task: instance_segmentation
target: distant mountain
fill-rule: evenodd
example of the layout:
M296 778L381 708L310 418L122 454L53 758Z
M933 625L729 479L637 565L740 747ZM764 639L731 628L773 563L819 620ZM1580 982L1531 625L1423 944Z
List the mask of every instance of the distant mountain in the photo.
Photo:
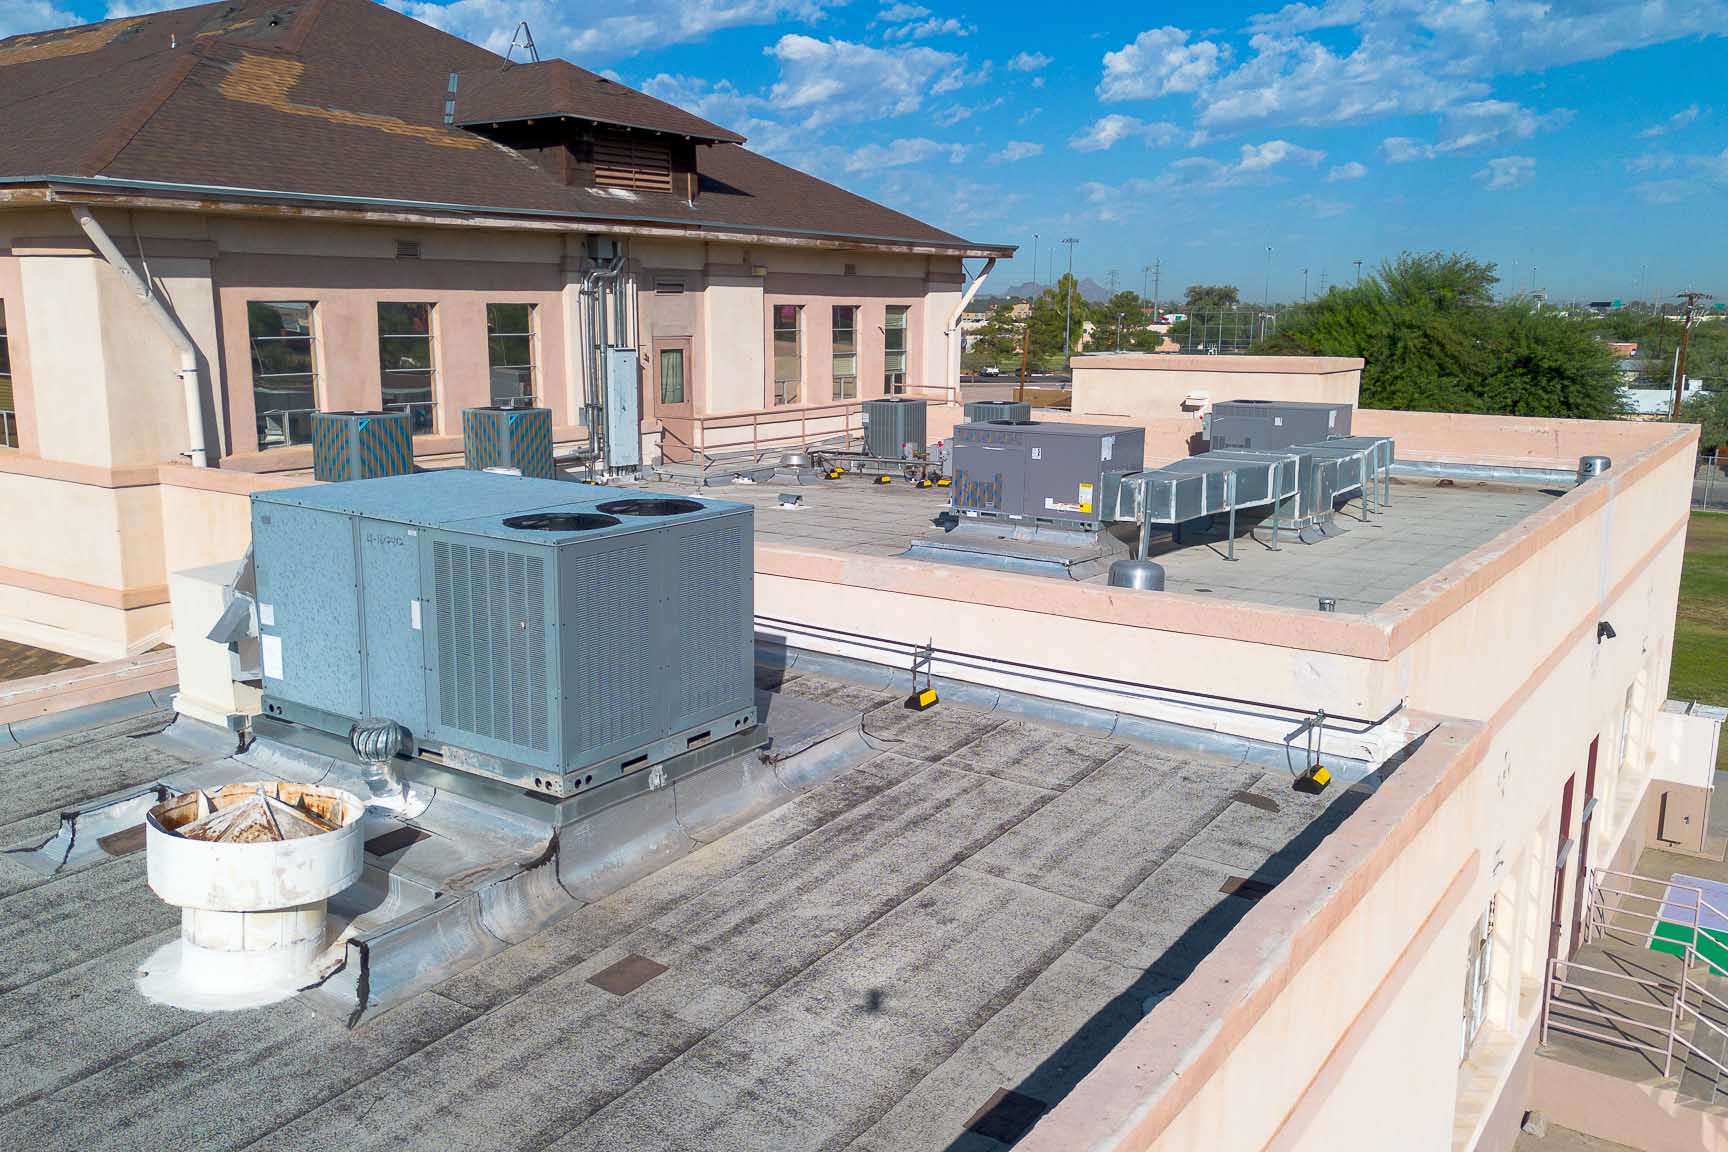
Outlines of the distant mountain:
M996 288L981 297L980 301L988 306L1006 299L1024 299L1035 298L1051 285L1043 285L1030 281L1018 285ZM1079 292L1082 299L1092 302L1100 302L1108 299L1109 293L1105 288L1088 277L1079 280Z

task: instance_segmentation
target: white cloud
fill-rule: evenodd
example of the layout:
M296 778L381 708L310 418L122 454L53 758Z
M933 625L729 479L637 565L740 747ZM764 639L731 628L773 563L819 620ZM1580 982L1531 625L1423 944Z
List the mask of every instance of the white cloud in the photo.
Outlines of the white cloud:
M1139 139L1149 146L1162 146L1174 142L1181 134L1176 125L1162 121L1148 123L1132 116L1111 114L1102 117L1069 140L1069 147L1078 151L1088 152L1106 150L1126 139Z
M1489 191L1510 190L1522 187L1533 179L1535 170L1535 159L1527 156L1507 156L1488 160L1487 166L1475 173L1475 178L1481 181Z
M1351 210L1352 205L1346 202L1325 199L1309 194L1304 194L1288 202L1288 206L1301 213L1316 219L1330 219L1344 215Z
M1699 118L1701 110L1698 104L1692 104L1658 124L1652 126L1639 133L1639 137L1646 139L1655 138L1687 127Z
M1391 137L1382 142L1382 150L1389 162L1400 163L1437 157L1514 140L1528 139L1539 130L1568 122L1572 114L1568 109L1539 114L1514 102L1495 100L1469 102L1445 111L1441 138L1430 143L1407 137Z
M1198 91L1213 75L1226 52L1216 43L1204 40L1189 43L1186 30L1168 26L1142 32L1134 41L1103 57L1103 76L1097 88L1097 97L1106 102L1151 99L1168 94Z
M878 21L890 23L899 23L926 17L931 14L929 9L917 5L906 3L896 3L882 9L877 16Z
M920 40L941 35L953 35L963 37L969 35L973 29L954 18L931 17L920 22L905 24L888 30L885 35L888 40Z
M969 150L966 145L946 144L922 137L898 139L885 144L873 144L850 150L846 155L841 165L846 172L853 173L878 171L883 169L918 164L939 157L946 157L950 163L961 163Z
M1329 170L1326 180L1330 183L1352 181L1363 178L1367 172L1367 168L1359 162L1351 161L1344 164L1335 166Z
M0 38L34 32L46 31L76 25L83 22L77 15L46 0L0 0ZM110 11L109 16L117 15Z
M1040 143L1028 141L1010 140L991 158L996 162L1014 162L1039 156L1044 152L1044 146Z
M1031 52L1020 52L1009 60L1007 66L1011 71L1031 73L1040 71L1046 67L1052 62L1052 58L1041 53Z
M1278 138L1259 145L1242 145L1236 162L1228 163L1205 157L1187 157L1172 163L1158 181L1159 187L1208 190L1252 184L1268 183L1276 179L1275 170L1287 164L1315 167L1325 158L1325 152L1302 147Z
M1201 125L1218 129L1353 122L1386 115L1430 113L1487 97L1491 80L1503 74L1526 74L1691 36L1721 36L1728 27L1728 0L1570 0L1565 4L1520 0L1324 0L1314 3L1294 3L1250 19L1250 49L1238 67L1222 71L1196 94Z
M411 16L503 54L520 20L529 22L543 57L564 56L580 63L621 58L670 44L702 41L714 32L735 27L765 25L787 20L813 21L844 0L722 0L713 3L688 0L636 0L628 6L572 4L564 0L388 0L391 6ZM135 3L139 0L112 0L116 3Z
M988 74L983 68L969 74L966 57L921 46L880 48L834 38L826 41L789 33L764 51L780 65L780 74L769 94L777 107L800 117L806 130L838 123L909 114L918 110L928 95L946 93L980 81Z
M1675 204L1691 198L1701 190L1695 182L1684 180L1660 180L1641 183L1633 187L1632 192L1647 204L1659 206Z

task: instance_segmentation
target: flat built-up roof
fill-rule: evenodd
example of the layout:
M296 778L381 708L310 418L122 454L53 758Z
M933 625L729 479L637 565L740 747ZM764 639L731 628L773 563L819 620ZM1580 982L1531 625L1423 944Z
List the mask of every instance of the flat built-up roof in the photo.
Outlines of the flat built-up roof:
M0 1147L39 1149L240 1148L655 1150L1005 1148L1054 1104L1362 799L1363 791L1337 786L1320 798L1294 793L1287 768L1246 747L1135 743L945 702L924 714L905 710L898 691L789 672L774 690L859 711L869 747L849 770L350 1031L295 999L252 1011L200 1015L148 1003L133 988L136 967L179 930L179 914L147 890L142 837L111 836L101 851L49 879L0 854ZM0 845L34 844L53 833L59 811L182 768L198 755L165 734L160 714L0 754Z
M1225 560L1223 517L1210 533L1185 528L1181 544L1162 531L1155 533L1151 557L1166 568L1166 590L1276 606L1314 608L1320 596L1334 598L1338 612L1367 613L1391 600L1544 507L1560 494L1556 489L1421 478L1393 478L1390 507L1362 521L1357 500L1335 516L1336 534L1308 545L1280 532L1280 551L1270 551L1271 531L1257 528L1258 544L1245 536L1249 515L1241 516L1234 563ZM875 556L898 556L947 509L950 489L916 489L900 480L879 486L862 477L850 476L840 480L788 486L775 481L702 489L702 493L756 504L756 541ZM689 483L656 482L655 491L692 493ZM803 499L795 509L778 507L782 491L794 491ZM1090 582L1104 583L1108 576L1099 573ZM1120 526L1130 540L1133 526Z

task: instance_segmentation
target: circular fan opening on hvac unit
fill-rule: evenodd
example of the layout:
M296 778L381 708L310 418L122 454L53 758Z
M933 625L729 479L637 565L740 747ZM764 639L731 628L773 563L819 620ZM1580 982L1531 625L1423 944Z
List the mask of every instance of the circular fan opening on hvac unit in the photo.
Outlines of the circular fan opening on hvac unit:
M590 531L617 525L621 523L616 517L583 512L579 513L541 513L521 515L505 518L503 522L505 527L517 530L563 533Z
M682 515L702 511L705 506L695 500L675 498L632 498L604 502L596 506L600 512L612 515L638 517L656 517Z

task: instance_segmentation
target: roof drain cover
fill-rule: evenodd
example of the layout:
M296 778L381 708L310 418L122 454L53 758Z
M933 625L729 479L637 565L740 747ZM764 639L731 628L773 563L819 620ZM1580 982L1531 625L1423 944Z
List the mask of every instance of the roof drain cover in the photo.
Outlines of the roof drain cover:
M155 951L138 970L137 989L150 1000L196 1011L234 1010L276 1002L317 981L313 963L324 946L327 899L359 880L363 867L363 800L339 789L286 782L235 783L214 791L194 790L151 808L146 818L147 873L150 886L163 900L182 909L182 936Z

